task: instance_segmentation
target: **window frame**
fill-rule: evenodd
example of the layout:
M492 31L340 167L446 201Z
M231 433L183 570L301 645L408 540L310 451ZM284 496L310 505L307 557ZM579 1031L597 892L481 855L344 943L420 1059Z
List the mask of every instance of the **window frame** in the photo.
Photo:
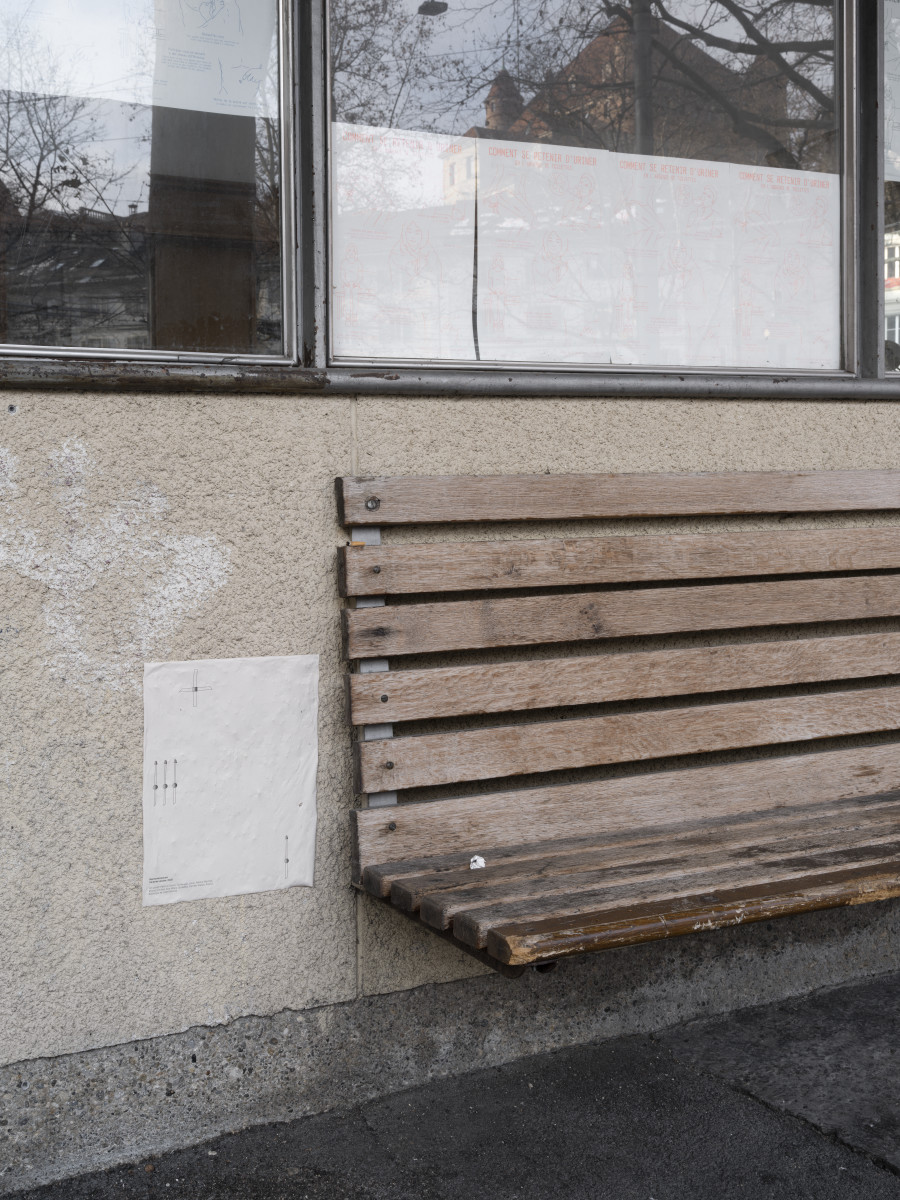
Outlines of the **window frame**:
M327 0L280 0L283 195L294 199L283 212L285 355L264 356L29 347L27 351L0 349L0 386L112 390L213 391L398 395L727 399L770 398L824 400L900 398L900 373L884 376L884 187L883 132L880 104L883 67L883 4L866 0L840 0L838 17L836 66L843 122L841 161L843 214L842 287L844 369L836 372L549 365L545 367L417 365L379 361L332 362L329 357L328 252L329 243L329 113Z

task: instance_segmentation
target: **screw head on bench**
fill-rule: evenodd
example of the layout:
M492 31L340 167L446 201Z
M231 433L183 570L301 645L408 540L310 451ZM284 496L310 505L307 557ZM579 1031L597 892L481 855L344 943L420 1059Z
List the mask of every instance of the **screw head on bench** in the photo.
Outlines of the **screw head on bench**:
M384 763L385 769L390 770L394 768L394 762L389 760Z
M381 500L376 496L371 496L365 500L365 506L367 510L372 511L377 510L380 506Z
M389 822L387 827L389 831L395 831L397 827L396 822L393 821Z
M382 694L384 695L381 695L380 699L382 703L387 703L389 698L387 694Z

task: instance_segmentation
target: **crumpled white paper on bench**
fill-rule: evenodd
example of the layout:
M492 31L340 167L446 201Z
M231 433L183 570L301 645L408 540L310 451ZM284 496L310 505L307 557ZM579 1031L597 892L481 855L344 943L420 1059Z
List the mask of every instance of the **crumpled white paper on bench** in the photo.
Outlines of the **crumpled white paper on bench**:
M318 655L150 663L145 665L143 803L144 855L143 902L145 906L314 884L316 807Z

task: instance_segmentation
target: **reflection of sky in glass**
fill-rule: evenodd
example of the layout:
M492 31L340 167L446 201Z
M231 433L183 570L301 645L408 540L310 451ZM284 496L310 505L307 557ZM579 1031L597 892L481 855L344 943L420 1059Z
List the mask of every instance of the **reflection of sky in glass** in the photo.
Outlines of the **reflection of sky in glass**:
M154 100L154 75L159 75L157 29L182 27L182 12L196 23L202 19L198 0L3 0L0 16L0 89L29 94L81 97L95 100L86 114L97 118L97 136L80 147L86 155L105 160L104 176L115 178L111 185L91 184L79 200L88 208L125 215L131 205L146 209L150 152L151 104ZM264 82L254 107L259 115L277 116L277 46L270 32L274 22L275 0L227 0L234 22L270 47ZM211 111L222 111L200 99L200 103L183 105ZM207 87L209 75L194 76Z
M46 63L57 61L60 80L65 84L68 94L147 104L151 101L154 54L154 0L6 0L4 7L4 31L7 35L18 25L27 48L31 42L34 50ZM0 85L16 90L40 91L40 66L28 58L18 64L7 55L3 64L5 78L0 79Z
M235 46L234 61L245 68L258 67L262 76L273 71L276 0L223 0L220 4L206 5L197 0L5 0L2 12L2 30L7 49L0 57L0 87L23 91L46 91L146 105L169 102L160 93L160 82L173 73L166 52L194 59L224 57L228 43ZM196 107L206 111L227 111L209 102L211 74L208 61L186 70L196 96L195 104L174 103L174 107ZM259 104L253 88L253 110L259 115L276 115L267 105L272 98L264 88Z

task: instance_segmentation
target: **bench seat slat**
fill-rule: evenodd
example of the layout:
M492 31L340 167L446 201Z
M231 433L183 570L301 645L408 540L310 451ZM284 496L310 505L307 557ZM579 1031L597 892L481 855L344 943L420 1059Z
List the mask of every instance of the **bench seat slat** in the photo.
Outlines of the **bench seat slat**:
M341 548L342 594L356 596L540 587L739 576L858 571L900 567L900 531L891 528L829 529L770 531L731 531L715 534L653 535L495 542L464 542L406 545L353 545Z
M738 679L745 689L812 682L853 679L900 672L900 632L724 645L681 650L647 651L493 664L395 671L386 676L356 674L350 677L351 714L354 725L504 712L729 690Z
M361 790L368 792L411 788L698 753L889 730L900 728L900 687L879 687L840 692L753 700L556 721L357 743Z
M875 838L864 838L860 831L844 845L815 846L755 853L721 845L719 859L712 853L689 860L658 859L606 868L537 877L524 876L499 888L474 887L451 894L435 891L422 899L419 916L424 923L436 929L453 928L454 936L460 937L459 929L477 921L480 929L510 918L527 920L533 909L542 914L547 906L555 912L565 912L565 905L602 894L610 904L617 895L628 901L647 901L655 895L681 894L686 891L714 891L745 879L787 878L819 869L870 862L900 861L900 832L896 825Z
M798 856L797 864L786 863L783 869L771 867L764 871L724 869L685 877L683 881L663 880L644 884L628 882L608 887L586 885L578 890L551 892L505 903L492 900L481 908L472 907L457 913L452 920L453 938L472 948L485 949L490 929L513 923L531 923L549 917L573 917L605 909L614 914L617 908L652 910L657 904L663 910L689 896L702 897L707 906L717 903L721 894L741 889L766 888L791 892L803 887L809 878L826 876L834 883L890 871L900 876L900 855L895 844L878 858L861 852L858 861L849 863L839 860L830 863L828 854L812 856L808 863Z
M348 526L596 518L670 515L857 511L900 508L900 472L889 470L773 472L529 475L507 476L345 477L337 481L342 523Z
M462 853L468 857L487 846L527 846L569 838L604 837L637 837L662 825L686 822L700 826L711 820L746 819L746 813L759 811L761 799L783 812L831 801L850 805L868 803L868 797L900 790L900 744L892 744L787 756L733 764L644 774L629 778L547 786L501 792L353 812L357 882L365 868L378 864Z
M900 863L876 870L866 867L824 873L786 884L781 882L722 891L714 896L687 896L674 903L661 902L651 906L634 906L629 910L586 912L573 916L550 917L540 922L510 923L489 931L486 949L498 962L509 965L554 961L571 955L752 922L814 910L888 899L900 896Z
M489 875L519 868L539 870L548 857L563 858L597 853L599 847L611 855L620 855L623 859L649 853L663 837L671 848L691 847L702 848L721 835L723 826L730 826L735 836L750 841L763 835L788 836L804 826L811 819L828 824L829 828L853 830L863 823L895 818L900 791L881 795L843 798L816 805L812 819L809 804L783 805L762 815L756 812L708 814L697 819L646 827L634 831L604 832L598 836L565 838L522 845L503 845L488 851L490 866L486 868ZM362 887L373 895L383 898L393 895L394 884L409 885L412 895L424 878L439 888L452 876L466 884L471 883L470 859L473 853L485 854L485 845L469 840L468 848L447 854L367 865L362 873Z
M347 649L350 659L509 646L519 646L680 632L828 621L843 621L900 615L900 576L888 575L659 588L400 605L343 611Z
M563 850L547 844L541 857L496 860L493 849L483 853L488 865L482 870L435 871L392 879L389 892L392 904L408 912L417 912L427 897L431 915L427 923L435 924L434 915L440 913L444 928L458 905L465 908L470 893L501 896L506 886L607 871L611 881L623 872L632 877L639 871L668 875L680 871L692 871L714 862L750 860L759 863L802 850L841 848L860 842L900 837L900 807L896 802L851 821L840 813L820 811L789 822L762 815L757 822L724 831L721 826L685 834L667 833L664 839L653 839L623 847L596 842L579 850Z

